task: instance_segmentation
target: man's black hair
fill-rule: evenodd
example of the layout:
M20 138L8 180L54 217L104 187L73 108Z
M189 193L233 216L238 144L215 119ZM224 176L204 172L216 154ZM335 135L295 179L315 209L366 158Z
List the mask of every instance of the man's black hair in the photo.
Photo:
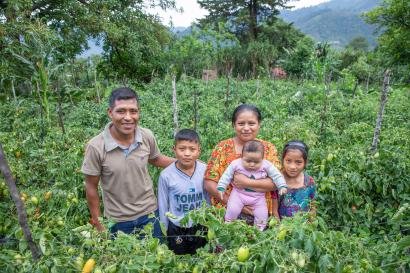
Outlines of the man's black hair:
M136 99L138 105L138 96L136 92L132 89L127 87L119 87L121 88L114 89L111 93L109 99L109 106L111 109L114 108L115 104L115 101L120 100Z
M195 131L191 129L180 129L175 136L175 144L179 141L186 141L195 142L199 144L200 144L200 138L196 131Z
M242 150L242 154L248 152L257 152L261 153L263 159L264 155L264 146L260 141L254 140L250 140L245 143Z

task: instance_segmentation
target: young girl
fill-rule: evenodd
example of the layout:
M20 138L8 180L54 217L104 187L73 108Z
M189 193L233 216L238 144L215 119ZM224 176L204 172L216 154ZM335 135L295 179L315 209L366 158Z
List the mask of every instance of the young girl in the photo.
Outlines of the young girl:
M313 203L316 193L316 187L313 178L303 171L304 170L308 161L308 147L304 142L297 140L289 141L285 146L282 154L283 174L286 180L286 184L288 185L288 193L278 198L278 196L276 192L272 194L274 215L278 218L291 217L299 211L315 213L315 208L313 207Z
M284 177L274 165L268 161L263 159L264 157L264 147L262 143L255 140L245 142L242 152L242 157L233 161L227 168L221 177L218 183L217 188L222 200L224 192L229 184L232 180L235 172L241 173L252 179L258 179L265 178L268 176L273 180L279 190L279 194L285 194L287 191L287 186ZM256 224L261 231L265 228L268 216L268 209L264 192L256 192L251 189L241 189L234 187L229 197L227 204L227 208L225 216L225 221L228 222L237 219L244 206L249 206L253 209L255 226Z

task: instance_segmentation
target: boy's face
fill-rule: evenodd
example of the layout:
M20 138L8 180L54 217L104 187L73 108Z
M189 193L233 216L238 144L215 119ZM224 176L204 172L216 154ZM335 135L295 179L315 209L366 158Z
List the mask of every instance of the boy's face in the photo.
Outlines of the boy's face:
M180 140L182 141L177 141L174 148L175 155L178 162L183 168L188 168L193 167L200 154L200 150L199 143L198 143L194 141Z
M261 168L263 163L263 157L261 153L262 152L244 152L242 156L242 164L245 169L249 171L255 171Z

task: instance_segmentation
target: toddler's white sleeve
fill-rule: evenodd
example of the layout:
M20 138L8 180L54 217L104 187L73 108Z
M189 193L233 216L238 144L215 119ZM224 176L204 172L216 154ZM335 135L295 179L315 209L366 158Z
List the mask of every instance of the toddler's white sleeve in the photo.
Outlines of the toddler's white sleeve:
M283 175L282 174L273 164L269 162L269 167L265 170L267 171L267 175L272 179L278 189L283 188L287 188L286 182Z
M224 192L231 181L232 181L235 170L232 163L226 169L219 180L217 187L217 190L220 191Z

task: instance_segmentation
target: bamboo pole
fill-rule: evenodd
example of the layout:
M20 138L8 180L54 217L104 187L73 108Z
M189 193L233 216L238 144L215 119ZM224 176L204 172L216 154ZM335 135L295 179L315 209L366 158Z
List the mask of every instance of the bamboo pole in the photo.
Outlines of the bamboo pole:
M17 102L17 99L15 89L14 82L14 78L12 78L11 81L11 85L13 96L15 102Z
M198 91L196 87L194 90L194 128L195 132L197 130L198 118Z
M381 130L383 116L384 110L387 100L388 93L389 89L390 71L391 70L387 69L384 74L383 85L381 96L380 105L375 128L371 149L370 148L371 153L375 153L377 150L378 143Z
M97 71L95 68L94 73L94 83L96 90L98 102L98 104L101 104L101 101L99 89L99 84L97 82Z
M332 75L333 74L333 70L331 70L328 77L326 77L326 74L324 70L324 75L323 73L325 87L324 90L323 109L321 115L320 138L321 136L322 141L325 142L326 140L326 122L328 102L328 95L330 91L331 85L330 87Z
M178 122L178 116L177 103L177 99L176 82L176 77L177 76L173 75L172 80L172 86L173 90L172 94L173 110L173 116L174 132L174 136L177 132L179 127Z
M368 72L368 76L366 82L365 95L368 95L369 86L370 76L370 72Z
M60 81L60 77L58 75L57 80L57 91L56 89L57 97L57 111L59 124L61 128L63 135L65 135L65 130L63 117L62 104L62 97L63 97L61 85Z

